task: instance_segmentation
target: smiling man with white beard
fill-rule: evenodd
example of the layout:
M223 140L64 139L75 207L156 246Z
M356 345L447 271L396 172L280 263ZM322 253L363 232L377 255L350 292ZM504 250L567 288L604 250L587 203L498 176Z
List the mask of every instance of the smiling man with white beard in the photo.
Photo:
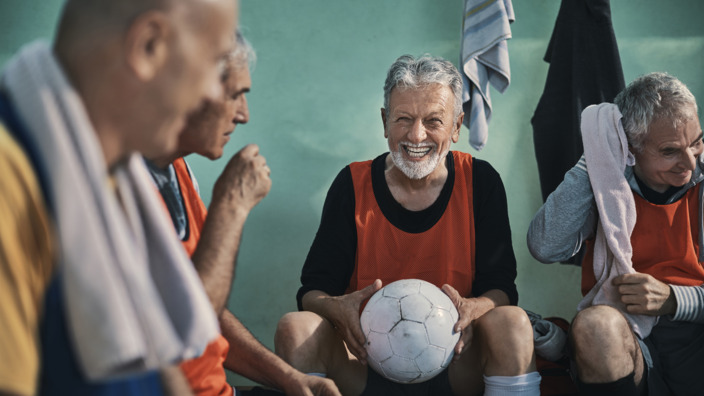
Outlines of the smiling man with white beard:
M458 70L447 60L426 56L418 58L406 55L397 59L389 69L384 88L384 105L381 115L390 152L368 161L352 163L340 172L330 188L324 206L319 229L302 270L302 285L297 296L299 312L286 314L280 321L275 340L277 353L299 370L331 377L344 395L496 395L499 390L505 394L538 395L540 379L534 364L532 328L525 312L516 306L516 263L512 247L505 191L499 175L487 162L472 158L469 154L450 150L451 144L457 142L464 115L461 103L462 81ZM422 279L442 288L456 306L461 316L454 329L462 334L455 348L455 358L448 368L432 379L418 384L397 384L368 369L366 362L365 337L359 323L360 308L367 298L389 282L410 278Z

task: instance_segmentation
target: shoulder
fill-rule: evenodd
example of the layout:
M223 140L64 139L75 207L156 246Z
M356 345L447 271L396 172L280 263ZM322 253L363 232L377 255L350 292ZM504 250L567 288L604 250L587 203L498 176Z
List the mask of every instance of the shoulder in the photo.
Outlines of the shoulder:
M0 123L0 177L0 263L0 313L3 323L3 335L14 342L5 345L9 350L0 350L0 391L6 390L33 393L38 371L38 342L36 336L39 323L43 296L53 272L52 229L40 186L30 162L22 148Z
M29 160L21 147L0 123L0 172L3 176L0 180L0 219L4 219L0 223L0 256L4 267L13 267L24 272L37 271L31 278L20 278L43 283L47 282L50 275L53 255L53 229L40 184Z
M29 160L21 147L0 123L0 172L3 176L0 180L0 220L0 246L2 262L6 266L22 267L22 271L38 270L47 273L39 278L28 278L34 280L46 279L51 272L53 239L51 221L40 184ZM31 266L34 262L36 267Z
M11 184L37 184L35 175L30 162L22 147L16 141L2 123L0 123L0 161L4 171L12 170L12 173L3 173L2 181L3 185ZM7 193L6 188L3 192Z
M388 153L384 153L373 159L362 161L353 162L348 165L339 172L332 186L338 185L336 186L340 187L344 185L351 188L355 180L361 181L365 178L371 178L373 174L383 173L385 166L385 161Z
M473 158L472 175L472 180L474 196L475 211L481 207L486 205L493 206L506 201L506 197L505 188L499 174L493 166L488 162L484 160Z
M346 189L352 187L352 172L353 168L356 168L356 164L360 163L353 163L347 166L346 166L341 170L339 172L336 176L331 185L331 189L341 189L339 188Z
M489 162L475 157L468 153L456 151L452 151L452 159L454 162L456 168L472 169L472 171L474 178L480 177L482 179L488 179L490 180L501 179L498 173Z
M489 186L494 185L497 183L502 183L501 178L499 174L493 166L489 162L477 158L473 158L473 164L472 169L474 184L478 186Z

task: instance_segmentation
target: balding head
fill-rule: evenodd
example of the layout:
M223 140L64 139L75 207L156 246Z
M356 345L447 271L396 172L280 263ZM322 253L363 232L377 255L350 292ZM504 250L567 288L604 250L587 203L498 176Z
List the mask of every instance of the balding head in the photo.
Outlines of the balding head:
M237 0L67 0L56 36L55 52L68 77L82 97L100 140L109 163L120 158L132 150L152 156L174 149L186 117L204 98L219 96L221 92L218 64L225 58L231 46L231 33L237 26Z
M64 7L58 27L57 36L57 42L63 43L67 40L73 40L86 34L93 35L109 31L124 31L142 13L153 10L167 11L178 0L124 0L120 1L106 0L67 0Z

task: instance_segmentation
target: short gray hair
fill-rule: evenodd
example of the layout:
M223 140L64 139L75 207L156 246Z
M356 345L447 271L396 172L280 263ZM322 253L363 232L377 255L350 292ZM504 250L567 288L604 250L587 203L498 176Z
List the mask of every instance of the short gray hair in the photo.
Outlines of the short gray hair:
M226 56L221 65L222 68L220 77L223 82L227 80L232 72L241 69L246 68L251 71L256 63L256 54L251 44L243 35L238 28L232 37L233 43L233 48Z
M235 47L228 56L228 60L236 63L238 67L245 66L252 70L256 62L256 54L251 44L243 35L239 28L236 30L234 39L235 43Z
M404 87L416 88L423 85L433 84L437 83L449 87L453 93L455 98L454 109L456 118L462 111L462 77L456 68L451 62L439 57L432 57L429 55L424 55L420 58L416 58L410 55L403 55L396 60L391 66L388 71L384 87L384 108L387 116L389 112L389 103L392 89L396 87Z
M622 114L622 124L630 145L638 152L642 152L645 139L649 131L650 125L661 119L668 119L675 125L688 121L697 116L697 106L695 97L684 84L675 77L663 72L654 72L639 77L632 82L615 97L614 101Z

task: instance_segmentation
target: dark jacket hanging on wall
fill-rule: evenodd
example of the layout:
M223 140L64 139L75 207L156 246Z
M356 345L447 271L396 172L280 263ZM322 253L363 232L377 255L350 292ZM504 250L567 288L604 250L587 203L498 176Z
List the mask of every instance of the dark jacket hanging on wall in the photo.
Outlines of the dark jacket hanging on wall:
M544 60L550 64L544 90L531 122L533 127L535 151L538 165L543 201L559 185L567 171L577 163L583 151L580 129L580 118L582 110L589 105L612 101L625 85L617 44L612 24L609 0L563 0Z

